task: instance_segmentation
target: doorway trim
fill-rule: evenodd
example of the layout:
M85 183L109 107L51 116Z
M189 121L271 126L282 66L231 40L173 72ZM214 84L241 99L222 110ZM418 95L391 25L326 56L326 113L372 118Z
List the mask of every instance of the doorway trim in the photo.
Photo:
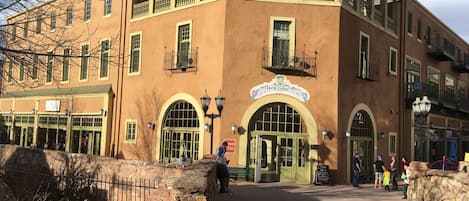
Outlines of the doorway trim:
M245 111L243 115L240 123L240 127L249 128L249 123L253 115L262 107L270 103L280 102L285 103L290 105L299 113L303 120L305 124L306 128L306 132L308 135L308 140L310 144L318 144L318 133L316 121L312 115L307 107L296 99L292 97L284 95L279 95L274 95L266 96L253 102ZM248 131L244 132L246 133L240 134L239 143L239 167L245 168L248 167L247 161L248 155ZM312 161L318 160L318 150L310 149L309 152L309 156L307 156L307 161L311 162L310 169L308 173L308 181L310 184L314 177L313 173L316 168Z
M350 135L352 123L355 115L357 112L362 110L366 112L369 116L370 117L373 128L373 150L374 154L373 158L377 158L377 130L375 118L371 110L367 105L363 103L358 103L353 109L350 114L347 126L347 128L346 132ZM347 136L347 169L347 179L348 183L350 183L351 173L350 169L351 165L351 158L352 156L350 152L351 142L350 137L352 136Z
M162 126L164 126L165 115L168 110L175 102L180 101L184 101L192 104L198 116L199 122L199 146L198 159L202 159L205 152L205 142L204 144L205 138L205 133L204 126L200 126L201 125L205 125L205 119L203 115L204 113L200 104L198 100L191 95L186 93L177 93L171 97L166 100L160 109L160 111L157 122L155 130L156 130L156 144L155 157L154 155L156 161L160 160L160 149L162 133Z

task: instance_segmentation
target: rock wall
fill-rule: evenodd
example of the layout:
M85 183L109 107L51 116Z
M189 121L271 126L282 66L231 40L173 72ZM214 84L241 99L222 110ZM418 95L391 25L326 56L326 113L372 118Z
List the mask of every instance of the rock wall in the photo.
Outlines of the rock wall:
M441 200L450 201L469 201L469 174L467 173L455 171L445 171L433 169L429 169L427 163L419 162L412 162L410 165L410 170L408 194L408 199L415 201L443 201Z
M149 200L161 201L184 200L190 201L195 200L199 201L215 199L217 186L216 179L216 166L213 160L207 159L201 160L185 166L168 165L141 161L117 160L112 158L80 154L65 153L65 152L25 148L12 145L0 145L0 167L2 171L0 174L2 178L16 194L21 193L24 195L28 193L32 194L35 189L24 189L28 187L35 188L46 180L53 178L57 175L66 175L74 177L113 178L123 178L132 181L138 181L138 179L145 179L155 187L147 192ZM17 179L20 172L23 179ZM101 189L109 193L110 189ZM96 190L100 190L98 185Z

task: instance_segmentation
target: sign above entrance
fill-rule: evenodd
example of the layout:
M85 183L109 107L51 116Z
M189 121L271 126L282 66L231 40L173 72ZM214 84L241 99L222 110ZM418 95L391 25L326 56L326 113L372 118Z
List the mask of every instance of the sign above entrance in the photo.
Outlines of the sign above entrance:
M276 75L274 79L270 82L261 84L254 87L250 90L250 95L251 99L258 99L265 96L273 94L282 94L291 96L303 102L305 102L309 101L310 95L308 91L297 85L292 84L287 80L285 75Z
M49 112L56 112L60 111L60 100L46 100L45 103L45 110Z

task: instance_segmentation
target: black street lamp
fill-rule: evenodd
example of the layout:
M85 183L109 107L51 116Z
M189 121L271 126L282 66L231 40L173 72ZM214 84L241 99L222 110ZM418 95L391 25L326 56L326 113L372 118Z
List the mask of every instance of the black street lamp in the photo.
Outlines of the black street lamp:
M208 109L211 101L211 97L209 97L206 90L205 89L205 94L200 99L202 104L202 108L204 112L204 116L210 118L211 120L210 126L209 124L208 127L210 134L210 154L214 153L213 152L213 123L215 118L221 117L221 113L223 109L225 100L225 96L224 98L221 94L221 90L217 97L215 97L215 101L217 106L218 114L214 114L213 111L211 114L207 114Z
M419 97L416 98L412 105L412 109L416 119L419 125L419 131L417 137L417 161L424 161L424 142L425 144L424 137L424 132L423 125L430 111L431 107L431 103L428 99L427 96L423 96L421 101Z

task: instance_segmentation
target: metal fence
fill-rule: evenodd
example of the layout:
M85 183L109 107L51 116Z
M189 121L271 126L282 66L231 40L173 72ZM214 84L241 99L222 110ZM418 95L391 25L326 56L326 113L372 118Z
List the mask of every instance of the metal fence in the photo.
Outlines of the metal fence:
M46 201L65 200L108 201L140 201L155 200L150 196L154 195L158 188L159 182L159 178L132 178L104 175L96 175L80 172L41 173L18 170L10 170L0 169L0 177L12 190L19 201L42 200Z

